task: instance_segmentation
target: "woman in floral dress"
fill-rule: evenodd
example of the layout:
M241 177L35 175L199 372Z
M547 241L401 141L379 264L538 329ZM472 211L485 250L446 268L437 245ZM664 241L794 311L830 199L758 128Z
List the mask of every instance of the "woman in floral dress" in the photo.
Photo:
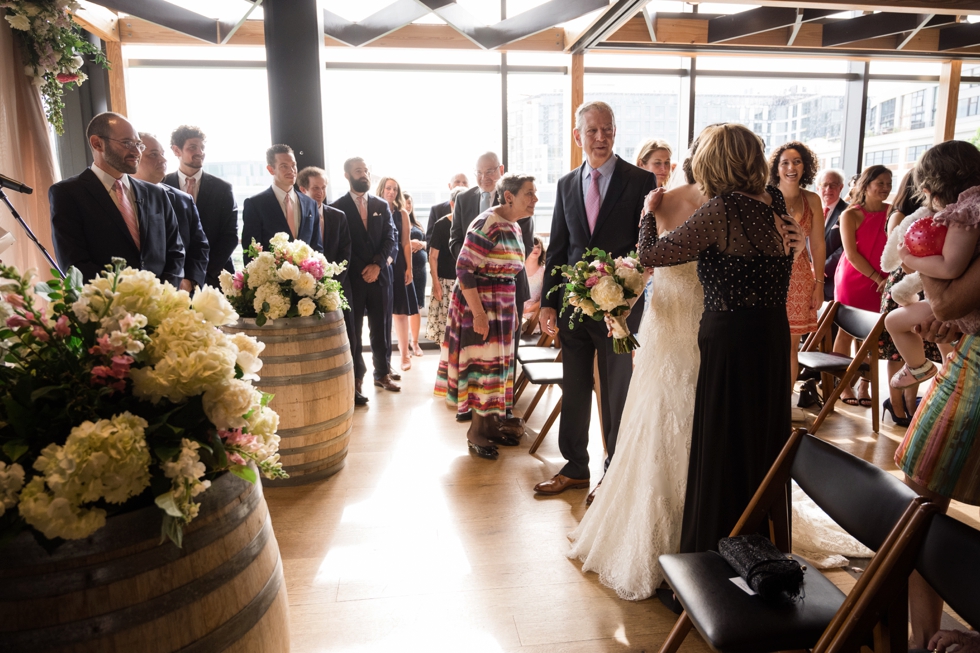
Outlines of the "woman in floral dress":
M537 201L534 177L509 173L498 180L497 191L502 203L477 217L470 225L456 265L458 283L454 289L434 394L442 397L461 414L471 411L473 416L467 435L469 449L481 458L497 459L498 453L495 444L516 445L516 438L502 433L497 425L512 403L513 381L511 362L516 321L515 275L523 268L525 255L518 220L532 215Z

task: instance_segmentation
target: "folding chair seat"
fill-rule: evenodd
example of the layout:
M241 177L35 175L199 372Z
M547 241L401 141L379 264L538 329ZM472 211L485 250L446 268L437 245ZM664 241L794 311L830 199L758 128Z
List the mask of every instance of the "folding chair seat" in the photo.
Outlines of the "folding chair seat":
M529 382L523 368L527 363L552 362L557 361L560 353L560 342L551 336L543 335L535 345L520 345L517 352L517 359L521 366L521 370L514 384L514 394L513 403L516 404Z
M734 528L731 535L755 533L768 517L771 536L779 550L790 551L788 481L792 477L844 530L878 553L847 598L825 577L809 565L804 576L804 598L788 605L774 605L745 593L729 580L738 575L717 552L665 555L659 558L668 583L685 609L661 649L661 653L676 652L692 625L715 650L737 652L813 649L825 652L848 649L832 648L833 636L846 628L845 641L852 645L855 637L868 634L878 620L907 624L907 581L922 537L935 507L890 474L798 429L791 437ZM859 620L850 622L857 599L865 598ZM887 634L893 641L897 627ZM868 627L867 618L875 619Z
M816 433L820 426L833 409L836 402L844 388L849 387L859 377L867 379L870 383L872 406L872 429L876 434L879 429L878 339L884 327L884 314L854 308L835 301L827 310L812 338L808 338L806 348L798 354L799 367L819 372L824 380L822 393L824 401L824 406L810 427L810 433ZM830 352L827 345L832 324L836 324L842 330L862 342L854 358ZM829 381L832 376L840 380L832 390ZM828 351L818 351L819 346L825 347Z
M541 386L528 408L524 413L523 417L526 422L547 389L553 385L561 386L563 379L563 365L560 361L528 363L522 367L528 383ZM559 399L528 452L534 454L560 413L563 399Z

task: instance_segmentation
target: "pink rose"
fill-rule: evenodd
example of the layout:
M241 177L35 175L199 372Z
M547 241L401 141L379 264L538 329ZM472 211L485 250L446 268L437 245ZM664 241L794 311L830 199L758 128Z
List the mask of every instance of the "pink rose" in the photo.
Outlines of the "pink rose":
M60 337L68 337L71 332L67 316L63 315L58 318L58 319L55 325L55 330L56 334Z
M322 263L318 260L310 258L300 264L300 268L301 270L310 274L317 280L321 280L325 273Z
M57 81L62 84L70 83L78 81L79 78L77 74L73 73L60 73L56 75Z
M599 280L599 276L591 276L586 280L585 285L588 288L592 288L597 284Z
M233 279L233 285L235 289L241 291L244 287L244 275L243 271L239 271L234 274Z

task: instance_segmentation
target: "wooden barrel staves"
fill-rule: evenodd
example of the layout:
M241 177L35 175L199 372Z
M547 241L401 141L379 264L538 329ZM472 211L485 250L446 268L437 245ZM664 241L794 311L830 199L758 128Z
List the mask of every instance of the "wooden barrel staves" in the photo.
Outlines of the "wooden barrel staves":
M344 466L353 423L354 403L353 361L342 310L336 310L321 318L309 317L277 319L261 327L256 326L254 319L241 319L236 326L225 327L226 331L240 331L267 344L261 356L263 364L257 388L276 396L269 405L280 415L280 453L282 465L291 478L265 482L268 487L299 485L322 479L334 474Z
M22 533L2 549L0 560L0 649L5 652L112 653L217 653L289 653L288 604L279 551L260 484L253 485L228 473L218 478L202 496L200 515L185 529L182 549L160 536L162 513L155 505L109 518L105 527L86 539L67 542L48 555L29 533Z

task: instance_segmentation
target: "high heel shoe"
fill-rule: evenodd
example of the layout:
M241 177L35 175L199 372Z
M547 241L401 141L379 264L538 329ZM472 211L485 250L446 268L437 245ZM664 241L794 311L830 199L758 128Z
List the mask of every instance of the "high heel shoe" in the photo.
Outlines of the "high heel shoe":
M891 400L889 398L884 400L882 405L884 410L889 413L894 423L898 426L906 428L911 424L911 417L907 416L909 415L906 409L906 416L901 418L896 416ZM903 407L905 402L903 397Z
M467 440L468 448L472 453L479 457L492 460L497 460L499 453L496 446L492 445L486 446L477 445L471 441Z
M422 357L424 352L419 345L417 341L411 344L412 354L417 357Z

